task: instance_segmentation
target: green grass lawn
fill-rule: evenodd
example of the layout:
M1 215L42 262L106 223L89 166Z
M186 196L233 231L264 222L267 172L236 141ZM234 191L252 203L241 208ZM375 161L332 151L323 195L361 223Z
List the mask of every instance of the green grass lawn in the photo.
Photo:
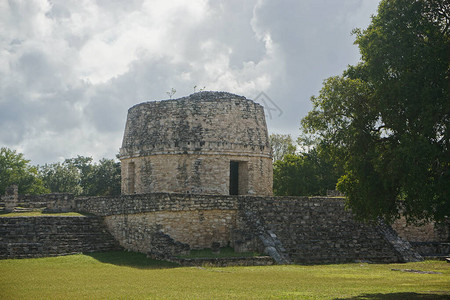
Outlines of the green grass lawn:
M450 299L450 264L438 261L402 264L370 264L362 263L331 265L303 266L295 265L283 266L207 268L199 267L176 267L172 264L151 260L140 254L121 252L109 252L48 258L9 260L0 260L0 299L150 299L154 298L167 299L250 299L273 298L318 299ZM439 272L441 274L423 274L391 270L391 269L410 269Z

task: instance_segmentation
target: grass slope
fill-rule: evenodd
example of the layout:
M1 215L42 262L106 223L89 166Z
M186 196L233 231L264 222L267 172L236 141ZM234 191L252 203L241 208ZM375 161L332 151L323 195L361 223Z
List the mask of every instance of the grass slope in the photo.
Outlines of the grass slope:
M195 299L251 299L274 298L319 299L450 299L450 265L444 262L432 261L403 264L351 264L304 266L293 265L285 266L211 268L185 267L175 267L171 264L151 260L140 254L121 252L111 252L46 258L11 260L0 260L0 299ZM391 269L411 269L440 272L442 274L422 274L397 271Z

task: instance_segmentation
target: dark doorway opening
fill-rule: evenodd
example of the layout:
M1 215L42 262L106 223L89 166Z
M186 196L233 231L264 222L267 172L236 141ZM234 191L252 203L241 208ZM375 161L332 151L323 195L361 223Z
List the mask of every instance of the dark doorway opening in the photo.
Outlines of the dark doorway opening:
M229 190L229 194L232 195L238 195L239 193L239 162L234 161L230 161L230 175Z

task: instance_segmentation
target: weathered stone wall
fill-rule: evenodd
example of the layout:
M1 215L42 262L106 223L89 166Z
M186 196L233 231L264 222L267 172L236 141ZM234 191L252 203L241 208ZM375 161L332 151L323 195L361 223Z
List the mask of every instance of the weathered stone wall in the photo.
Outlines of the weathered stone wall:
M170 236L174 241L189 245L191 249L198 249L211 248L212 242L220 243L221 246L226 246L230 241L230 233L235 227L236 210L196 210L198 211L151 212L127 215L115 215L104 217L109 230L124 248L144 253L153 252L153 242L156 234L160 232Z
M253 214L245 214L243 223L259 223L270 230L270 234L277 237L281 242L291 260L298 263L327 263L350 262L357 260L364 260L378 262L394 262L403 260L399 254L380 232L375 224L369 225L355 221L351 212L346 210L343 198L271 197L258 198L254 197L246 197L241 203L240 212L252 212Z
M72 211L75 209L74 204L74 195L67 193L51 193L49 194L33 195L23 194L18 194L14 203L10 205L11 209L15 207L29 208L32 209L46 208L51 211L61 211L59 212L68 211ZM6 195L1 197L5 200Z
M154 249L155 245L161 244L161 237L165 239L164 235L170 236L174 243L188 244L192 249L210 248L214 241L225 247L230 241L231 232L235 229L235 220L237 212L237 196L206 195L161 193L154 194L123 195L119 197L90 197L78 198L74 201L78 211L90 213L105 217L105 221L109 230L122 246L130 250L146 253L161 253L160 249ZM173 244L173 249L168 249L174 253L187 250L181 246Z
M256 103L243 97L223 92L201 92L180 99L141 103L129 109L122 147L119 152L122 163L122 194L158 192L186 192L204 194L230 194L230 161L239 162L239 194L272 195L272 167L271 154L263 107Z
M130 162L133 166L135 179L133 180L136 193L166 192L187 193L229 195L229 188L230 161L245 162L245 167L241 164L247 170L240 177L241 181L239 185L240 189L239 194L250 195L271 195L272 191L272 159L268 157L261 157L248 155L198 154L187 155L181 154L164 154L158 155L126 159L122 159L122 176L125 176L122 182L122 190L127 190L128 182L130 174L129 170Z
M75 217L39 216L41 217L0 217L0 258L14 258L35 257L52 256L84 252L105 251L120 249L118 244L109 233L100 217Z
M420 226L417 225L407 224L406 219L403 217L394 222L392 226L403 239L410 241L412 246L423 256L448 256L450 253L450 218L442 222L443 223L429 222Z
M397 231L398 235L407 240L413 242L449 242L450 233L449 229L450 225L450 220L447 221L440 224L436 224L435 222L430 222L420 226L413 225L411 224L407 224L405 217L401 217L394 222L391 226Z
M1 197L4 204L4 207L5 211L11 211L17 206L18 202L18 187L17 185L13 185L11 186L6 188L5 195Z
M211 248L213 243L222 246L230 245L238 251L258 251L268 253L279 263L293 262L302 263L332 263L365 260L377 262L391 262L404 260L395 232L390 232L390 238L375 224L363 224L355 221L350 211L345 210L343 198L279 197L238 196L194 194L156 193L150 194L123 195L118 197L83 197L79 198L61 197L59 203L65 207L73 207L75 211L90 213L104 218L104 224L75 226L71 223L65 224L57 218L3 218L7 224L15 221L17 229L3 227L0 237L6 236L10 239L17 235L18 239L5 242L1 241L4 253L29 253L36 255L64 253L65 250L53 250L50 245L67 239L79 242L79 239L95 231L92 226L108 230L121 246L127 249L147 253L158 258L165 258L184 253L191 249ZM78 246L54 246L75 252L84 251ZM32 232L38 232L35 238Z
M188 245L193 249L210 248L212 243L216 242L223 246L228 244L244 251L253 250L263 250L261 240L263 233L257 230L262 227L270 235L282 244L279 248L284 248L292 261L300 263L324 263L347 262L358 260L364 260L380 262L393 262L402 260L401 255L377 228L377 224L367 225L355 221L350 211L345 210L343 198L272 197L204 195L188 194L159 193L155 194L129 195L115 198L80 198L75 201L79 210L106 216L106 224L114 236L125 248L146 253L154 252L153 245L159 243L158 234L170 236L174 243ZM247 247L242 247L242 237L249 238ZM184 248L175 247L172 254Z
M213 210L237 210L237 196L205 195L187 194L165 193L155 193L153 194L124 195L117 197L80 197L75 199L75 206L77 211L91 213L100 216L125 215L138 214L148 212L158 212L165 211L169 212L184 211Z

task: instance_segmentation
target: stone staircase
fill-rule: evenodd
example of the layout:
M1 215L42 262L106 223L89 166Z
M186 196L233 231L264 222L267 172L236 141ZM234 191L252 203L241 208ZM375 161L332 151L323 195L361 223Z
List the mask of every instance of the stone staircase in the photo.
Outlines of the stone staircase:
M106 228L101 217L91 216L38 216L36 217L0 217L0 258L4 259L9 258L19 258L51 256L64 255L85 252L91 252L116 250L120 249L119 245L109 233Z
M246 230L234 231L235 239L235 249L238 249L242 252L247 251L253 248L258 248L258 251L270 256L277 264L292 264L291 260L287 252L282 243L274 232L267 227L264 222L258 211L256 211L241 209L240 214L241 219L245 225ZM236 243L240 244L242 245L236 245Z
M397 233L393 230L391 226L387 225L383 220L379 220L377 228L378 230L384 237L393 247L398 253L403 263L404 262L414 262L423 261L423 257L413 248L409 242L404 240L399 237Z
M351 212L346 210L343 200L338 198L277 197L272 199L247 199L241 202L242 210L246 212L243 218L248 223L258 223L248 227L255 235L260 237L266 233L272 238L275 245L276 254L269 253L278 263L286 263L291 262L305 264L338 263L361 261L374 262L393 262L410 261L403 251L393 245L394 235L389 240L376 224L366 224L356 221ZM409 247L409 257L419 260L422 258ZM277 260L276 255L282 256L288 260Z

